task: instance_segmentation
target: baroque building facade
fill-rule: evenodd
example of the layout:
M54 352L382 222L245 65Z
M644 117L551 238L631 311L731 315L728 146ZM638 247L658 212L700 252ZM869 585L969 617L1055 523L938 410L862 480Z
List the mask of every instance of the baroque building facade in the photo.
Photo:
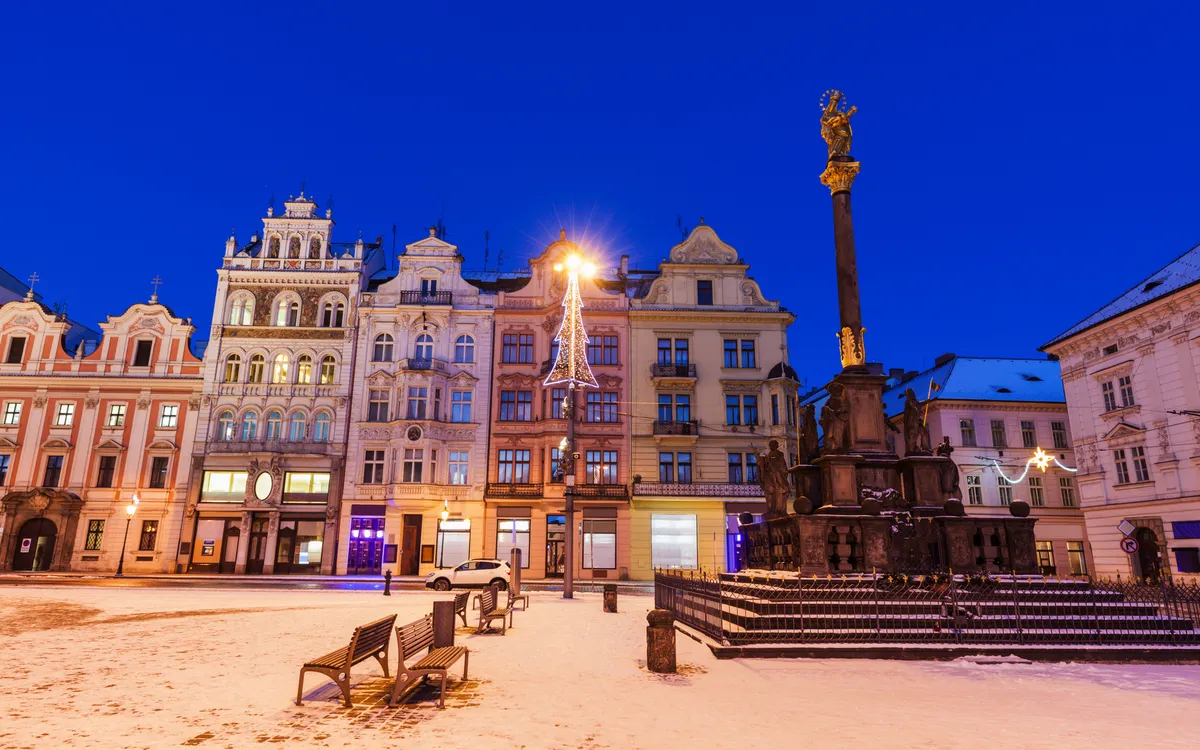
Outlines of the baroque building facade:
M269 207L261 231L242 247L230 236L218 273L211 335L204 363L204 395L191 460L178 570L217 573L334 573L353 378L358 298L368 277L383 266L378 244L332 242L332 210L319 214L315 203L302 194L285 202L282 216Z
M341 548L347 574L379 574L385 567L401 575L418 575L439 567L452 567L484 552L484 492L487 470L488 410L491 386L492 330L496 295L463 279L459 248L438 238L432 228L428 237L407 246L399 258L399 271L394 277L372 281L358 309L359 336L352 402L345 497L342 507Z
M748 276L749 266L703 222L660 263L656 277L647 280L630 304L631 458L633 475L630 528L631 578L650 579L655 568L726 570L740 568L738 514L762 515L767 509L758 477L758 455L767 453L769 441L778 440L778 448L794 466L797 452L797 378L787 361L786 332L794 316L775 301L766 299L758 283Z
M133 304L122 315L109 317L97 333L48 310L29 289L24 299L0 305L0 509L0 570L112 572L120 567L134 574L173 571L180 530L180 501L187 490L187 467L200 404L202 360L192 351L193 327L152 297L148 304Z

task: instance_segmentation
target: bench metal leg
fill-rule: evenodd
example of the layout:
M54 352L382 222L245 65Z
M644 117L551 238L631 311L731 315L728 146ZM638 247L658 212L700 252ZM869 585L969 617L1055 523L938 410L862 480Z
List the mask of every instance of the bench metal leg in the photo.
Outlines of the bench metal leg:
M443 670L441 674L441 680L439 704L439 709L444 709L444 705L446 685L448 678L448 670Z

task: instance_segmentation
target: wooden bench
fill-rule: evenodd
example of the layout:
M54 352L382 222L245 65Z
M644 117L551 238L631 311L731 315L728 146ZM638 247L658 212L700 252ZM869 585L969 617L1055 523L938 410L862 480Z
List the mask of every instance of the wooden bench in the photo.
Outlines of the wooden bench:
M529 595L521 593L519 587L509 586L508 593L508 598L507 605L509 609L515 609L516 602L521 602L523 611L527 610L529 603Z
M468 626L467 615L466 609L468 600L470 596L470 591L465 591L455 595L454 600L454 614L462 619L465 628Z
M422 619L396 628L397 637L401 653L396 680L388 707L396 707L401 696L421 679L434 674L440 675L441 689L438 706L443 709L448 669L460 658L464 659L463 680L468 679L469 649L461 646L433 647L434 636L431 614ZM405 661L427 648L427 654L411 666L406 666Z
M486 628L490 628L491 620L501 620L501 633L506 634L507 627L511 627L513 610L509 607L500 608L497 606L498 592L496 587L488 586L476 598L479 604L479 616L476 634L483 633Z
M350 690L349 684L351 667L371 658L375 658L382 667L385 678L389 676L388 657L392 628L397 615L392 615L361 626L355 629L348 646L307 662L303 666L300 673L296 705L302 705L304 677L307 672L320 672L335 682L342 691L345 707L351 707Z

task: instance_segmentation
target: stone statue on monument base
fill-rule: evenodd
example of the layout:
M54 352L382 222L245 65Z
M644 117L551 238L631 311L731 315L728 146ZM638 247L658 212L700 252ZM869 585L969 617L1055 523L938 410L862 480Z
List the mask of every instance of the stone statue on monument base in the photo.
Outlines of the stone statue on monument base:
M822 449L822 454L839 454L845 452L849 446L849 406L845 398L845 386L838 383L831 383L829 387L830 395L822 409L821 414L820 424L824 431L824 439Z
M810 403L803 406L800 417L799 436L799 453L798 458L800 464L810 464L819 455L818 426L814 404Z
M765 455L757 453L758 473L758 481L763 490L767 506L767 518L787 516L787 499L789 492L788 468L786 458L779 448L779 442L773 439L768 442L769 451Z
M905 401L903 421L904 425L905 450L906 456L927 456L932 454L927 431L923 420L920 405L912 388L905 390Z

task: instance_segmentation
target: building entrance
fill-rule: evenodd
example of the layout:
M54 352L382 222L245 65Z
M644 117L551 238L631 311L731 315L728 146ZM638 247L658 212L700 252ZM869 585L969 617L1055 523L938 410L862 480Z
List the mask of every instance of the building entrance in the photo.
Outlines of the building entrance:
M362 517L356 516L351 518L351 525L347 566L347 574L356 575L379 574L382 568L384 545L384 537L385 517Z
M551 515L547 517L546 546L546 566L545 577L550 578L562 578L564 573L566 526L565 516L559 515Z
M57 526L51 521L44 518L37 518L27 521L22 527L17 537L12 568L16 571L42 571L49 570L52 564L57 534Z

